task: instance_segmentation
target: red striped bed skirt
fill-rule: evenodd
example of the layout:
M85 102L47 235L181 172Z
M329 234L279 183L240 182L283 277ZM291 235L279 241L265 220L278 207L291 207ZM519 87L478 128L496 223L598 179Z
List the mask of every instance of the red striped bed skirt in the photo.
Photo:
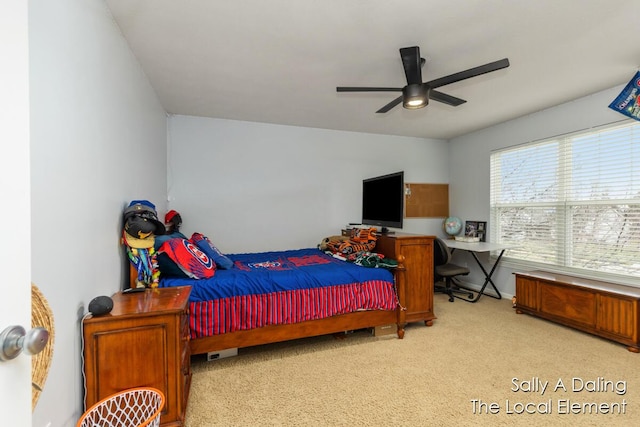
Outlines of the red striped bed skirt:
M240 296L201 302L190 302L189 324L192 339L227 333L235 331L253 329L269 325L289 324L318 319L363 310L395 310L398 303L394 283L375 280L359 283L318 288L285 291L266 294Z

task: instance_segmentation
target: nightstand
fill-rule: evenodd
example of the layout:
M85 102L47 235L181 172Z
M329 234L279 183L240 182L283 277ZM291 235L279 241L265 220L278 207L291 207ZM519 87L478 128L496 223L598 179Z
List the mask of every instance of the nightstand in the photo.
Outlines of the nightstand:
M84 356L84 367L86 386L85 409L112 394L132 387L154 387L165 393L165 403L161 418L161 426L183 426L191 378L188 318L187 312L190 287L182 287L148 289L143 292L125 294L118 292L112 296L114 305L111 313L100 316L87 316L83 322Z

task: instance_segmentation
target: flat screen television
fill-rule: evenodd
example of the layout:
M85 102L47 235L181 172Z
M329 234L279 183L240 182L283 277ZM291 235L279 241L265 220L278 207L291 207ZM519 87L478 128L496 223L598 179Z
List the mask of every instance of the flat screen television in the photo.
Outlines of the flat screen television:
M370 178L363 180L362 204L362 224L369 225L380 226L383 233L388 231L387 227L402 228L403 224L404 204L404 172L402 171L386 175Z

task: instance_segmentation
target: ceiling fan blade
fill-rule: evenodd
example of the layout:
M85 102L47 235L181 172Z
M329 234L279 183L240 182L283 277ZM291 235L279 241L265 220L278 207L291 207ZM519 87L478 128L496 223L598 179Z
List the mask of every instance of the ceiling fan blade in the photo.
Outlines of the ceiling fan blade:
M420 53L419 47L415 46L411 47L401 48L400 51L407 82L408 85L415 84L422 84L421 66L421 62Z
M376 87L336 87L337 92L401 92L402 88L377 87Z
M480 75L491 72L508 67L510 65L508 59L504 57L504 59L456 73L433 80L425 83L432 88L435 88Z
M458 106L468 101L446 94L436 90L431 90L430 93L429 98L433 100L453 106Z
M403 97L401 96L400 96L384 106L377 111L375 112L378 113L385 113L387 112L402 102Z

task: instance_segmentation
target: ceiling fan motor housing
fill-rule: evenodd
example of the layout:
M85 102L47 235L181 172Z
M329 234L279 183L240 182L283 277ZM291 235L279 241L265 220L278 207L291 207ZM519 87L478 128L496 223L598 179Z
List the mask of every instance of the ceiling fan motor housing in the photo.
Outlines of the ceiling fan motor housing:
M403 97L403 107L407 109L417 109L422 108L428 105L429 95L430 89L427 85L421 84L410 84L406 86L402 89Z

